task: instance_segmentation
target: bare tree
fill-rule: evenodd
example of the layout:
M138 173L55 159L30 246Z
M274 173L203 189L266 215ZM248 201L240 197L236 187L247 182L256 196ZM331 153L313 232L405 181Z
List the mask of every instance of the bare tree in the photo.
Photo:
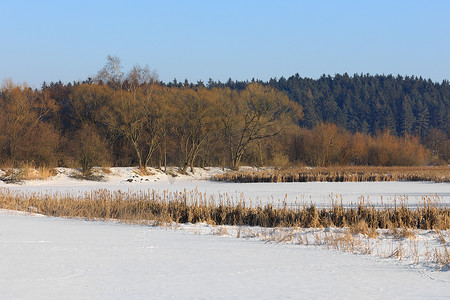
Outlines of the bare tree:
M96 129L95 125L87 123L83 123L81 127L75 135L73 140L74 144L74 148L76 156L82 168L83 175L90 175L92 167L96 165L98 166L108 162L109 161L109 157L106 144L103 139L98 133Z
M177 108L174 117L174 125L172 129L178 138L181 152L183 155L184 162L182 167L182 171L186 171L187 167L190 167L191 172L195 172L193 168L196 160L199 155L212 140L214 138L217 127L217 100L211 92L204 88L197 91L190 89L181 89L176 97L176 101Z
M105 65L98 73L96 79L99 82L103 82L108 84L116 90L121 90L122 88L124 74L122 71L123 68L119 57L115 56L107 55L107 61Z
M143 67L136 65L130 70L125 78L119 58L108 56L106 65L98 72L97 80L106 82L115 90L108 108L104 116L104 122L112 133L124 137L131 145L137 157L140 169L145 171L150 161L153 154L159 145L165 133L164 121L163 102L161 96L157 93L162 91L158 81L158 76L156 72L150 70L148 66Z
M154 70L150 70L148 65L142 67L139 65L134 65L127 75L126 80L127 86L127 90L132 91L137 91L139 87L144 87L152 89L157 82L158 84L158 73Z
M224 98L231 102L222 104L221 117L224 132L229 148L230 159L232 163L233 168L238 169L241 160L247 148L252 142L265 139L279 134L282 130L284 125L295 122L303 116L301 106L289 100L287 96L281 92L277 91L270 87L266 87L259 84L250 84L245 90L231 97Z
M163 87L155 86L148 94L144 87L132 92L126 91L116 91L108 109L104 117L104 122L112 133L118 134L128 140L135 152L141 169L145 171L153 154L161 142L165 134L166 128L166 120L165 99L163 95Z

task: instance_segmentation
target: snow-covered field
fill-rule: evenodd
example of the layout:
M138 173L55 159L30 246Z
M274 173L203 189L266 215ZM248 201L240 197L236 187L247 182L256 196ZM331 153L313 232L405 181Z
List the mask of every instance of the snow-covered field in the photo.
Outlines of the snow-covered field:
M329 238L340 236L339 229L300 229L294 232L287 230L224 226L218 227L201 224L169 224L160 227L129 225L111 222L71 220L0 210L0 299L257 299L293 298L298 299L382 299L442 299L450 296L450 271L448 267L439 270L427 261L427 256L449 247L449 232L444 232L444 245L435 231L418 231L414 240L403 239L395 240L381 233L377 239L357 238L355 252L361 253L368 249L366 256L336 250ZM409 204L418 204L425 195L438 195L443 203L447 203L450 195L450 184L413 182L346 183L285 183L243 184L212 182L204 179L221 169L198 170L194 176L173 177L158 173L152 176L139 176L130 168L111 168L113 174L107 174L103 182L83 181L70 178L68 169L59 169L59 174L50 180L25 182L21 184L5 184L0 181L0 187L20 192L33 192L46 193L61 192L80 193L101 188L126 191L135 191L145 189L179 191L196 189L209 195L227 194L238 199L242 196L248 201L264 203L286 199L288 203L311 201L319 205L329 205L331 193L341 195L344 203L356 202L362 194L373 203L394 201L395 196L407 196ZM400 245L403 252L401 260L393 254Z
M13 215L2 212L0 216L0 299L279 299L284 298L307 299L444 299L450 295L450 271L434 271L425 267L403 264L391 259L383 260L369 256L357 255L312 247L263 242L256 239L247 240L228 237L198 234L185 230L174 230L158 227L124 225L110 222L92 222L35 216Z

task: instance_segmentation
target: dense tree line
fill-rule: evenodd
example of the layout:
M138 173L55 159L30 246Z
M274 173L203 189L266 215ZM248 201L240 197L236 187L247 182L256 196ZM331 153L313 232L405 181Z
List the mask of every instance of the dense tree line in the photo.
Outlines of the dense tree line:
M240 91L227 88L185 87L169 87L161 84L148 68L134 67L126 76L121 72L120 61L116 58L109 57L107 65L99 73L96 80L72 84L53 83L43 86L41 90L33 90L23 85L16 85L7 81L0 91L0 158L3 164L17 165L24 162L49 165L80 166L86 171L94 165L139 165L143 170L148 166L179 165L183 172L196 165L226 164L237 169L250 149L257 142L277 135L290 126L295 126L302 115L301 106L291 100L283 93L269 86L250 84Z
M448 112L448 82L438 85L421 79L392 77L349 76L323 77L316 81L294 77L266 82L213 82L192 84L187 82L180 84L176 80L165 85L146 67L135 66L127 74L123 74L119 59L108 56L108 62L95 78L73 83L44 83L41 89L33 90L24 85L16 85L9 81L3 83L0 93L0 164L17 166L25 162L38 165L82 167L85 172L95 165L108 165L121 166L138 165L143 169L149 166L177 165L184 171L195 166L217 165L238 168L240 164L284 166L295 163L323 166L337 164L386 165L416 165L430 162L430 157L442 161L448 161L448 119L442 113ZM372 110L384 110L388 106L393 114L382 113L372 116ZM384 118L394 116L392 128ZM420 143L420 136L431 151L425 149ZM427 112L427 116L420 120L420 110ZM405 115L397 120L398 109ZM351 119L358 124L350 128ZM405 114L408 106L412 109Z
M288 78L271 79L267 82L258 81L259 83L271 86L286 93L293 100L301 104L304 109L305 117L299 124L311 129L321 122L334 123L354 133L359 132L375 135L377 132L389 129L392 134L400 136L407 134L424 137L433 129L437 129L447 133L450 129L450 122L448 116L450 112L450 83L446 79L441 83L432 82L421 77L407 77L386 75L360 75L356 74L352 77L347 74L337 74L333 77L324 75L318 79L302 78L297 74ZM230 79L225 83L217 82L210 80L206 86L213 87L228 87L232 89L244 89L249 82L234 81Z

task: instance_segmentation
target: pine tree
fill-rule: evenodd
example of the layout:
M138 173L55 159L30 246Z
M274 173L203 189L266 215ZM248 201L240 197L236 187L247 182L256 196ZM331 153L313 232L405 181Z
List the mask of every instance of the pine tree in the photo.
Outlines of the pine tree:
M415 132L420 136L424 136L428 133L429 129L429 120L430 116L428 108L425 104L424 106L421 101L417 101L417 120L415 126L416 127Z
M366 120L363 120L363 121L360 126L360 132L364 134L368 134L370 131L370 127Z
M400 122L400 132L402 135L411 134L413 130L413 127L416 120L415 119L410 103L410 98L407 96L405 96L402 102L401 118Z
M317 114L312 100L310 100L306 102L304 106L304 120L302 121L302 125L307 126L305 127L311 128L315 127L319 122L319 118Z
M382 116L381 120L382 120L381 124L381 128L383 131L388 130L389 130L391 134L395 135L397 134L396 129L396 125L395 118L390 107L385 105L382 111Z

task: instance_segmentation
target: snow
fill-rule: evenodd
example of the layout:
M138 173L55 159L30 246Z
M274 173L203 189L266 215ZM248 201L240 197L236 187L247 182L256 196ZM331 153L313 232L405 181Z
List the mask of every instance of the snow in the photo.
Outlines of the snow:
M191 299L308 298L359 299L392 298L436 299L450 297L450 274L448 266L439 271L427 257L434 252L449 248L449 231L443 232L447 244L442 244L434 231L415 231L416 239L394 239L381 230L377 238L356 237L356 244L361 243L361 247L351 252L338 251L324 243L327 237L343 234L340 228L310 229L297 229L292 235L292 229L268 229L256 227L212 226L206 224L166 224L162 226L142 226L108 222L53 218L29 213L0 210L0 299L154 299ZM441 203L449 206L450 183L397 182L328 183L324 182L300 183L225 183L206 180L212 175L223 172L220 168L196 169L194 174L171 177L153 169L153 175L143 176L137 174L135 168L111 168L112 174L104 174L104 181L83 181L70 177L71 169L58 168L58 175L47 180L26 181L20 184L6 184L0 181L0 187L19 192L53 193L58 192L78 194L99 189L130 191L153 190L159 192L193 190L215 196L224 195L254 203L285 202L289 204L313 202L318 205L329 205L332 197L346 204L358 202L363 195L366 202L390 204L404 196L410 205L418 205L424 196L438 195ZM404 252L402 259L388 258L401 243ZM290 230L292 239L285 239ZM310 244L299 243L300 239Z
M434 271L429 268L399 263L391 259L383 260L368 256L350 254L315 247L263 242L256 239L245 239L192 233L186 230L173 230L161 227L137 226L109 222L87 221L3 213L0 213L0 291L2 299L206 299L280 299L284 298L327 299L373 299L378 298L393 299L431 299L446 298L450 293L450 273L445 271Z
M296 183L241 183L219 182L207 180L211 175L223 172L221 168L211 168L207 170L196 168L194 175L179 175L175 177L165 174L155 169L150 169L155 175L145 176L138 175L135 168L111 168L112 174L105 174L104 182L79 180L69 177L72 170L58 167L58 175L48 180L41 180L27 181L21 184L7 184L0 181L0 187L4 187L15 191L47 193L60 192L81 193L102 188L112 190L132 191L147 190L155 190L160 193L164 191L189 191L193 190L210 195L214 195L217 200L219 194L227 195L237 200L244 198L247 203L263 203L285 201L289 204L313 202L319 206L326 206L331 204L331 197L346 204L358 203L362 196L373 204L393 204L396 197L398 202L399 197L407 198L408 204L413 205L419 204L424 196L439 196L441 204L449 204L450 190L450 183L412 182L318 182Z

